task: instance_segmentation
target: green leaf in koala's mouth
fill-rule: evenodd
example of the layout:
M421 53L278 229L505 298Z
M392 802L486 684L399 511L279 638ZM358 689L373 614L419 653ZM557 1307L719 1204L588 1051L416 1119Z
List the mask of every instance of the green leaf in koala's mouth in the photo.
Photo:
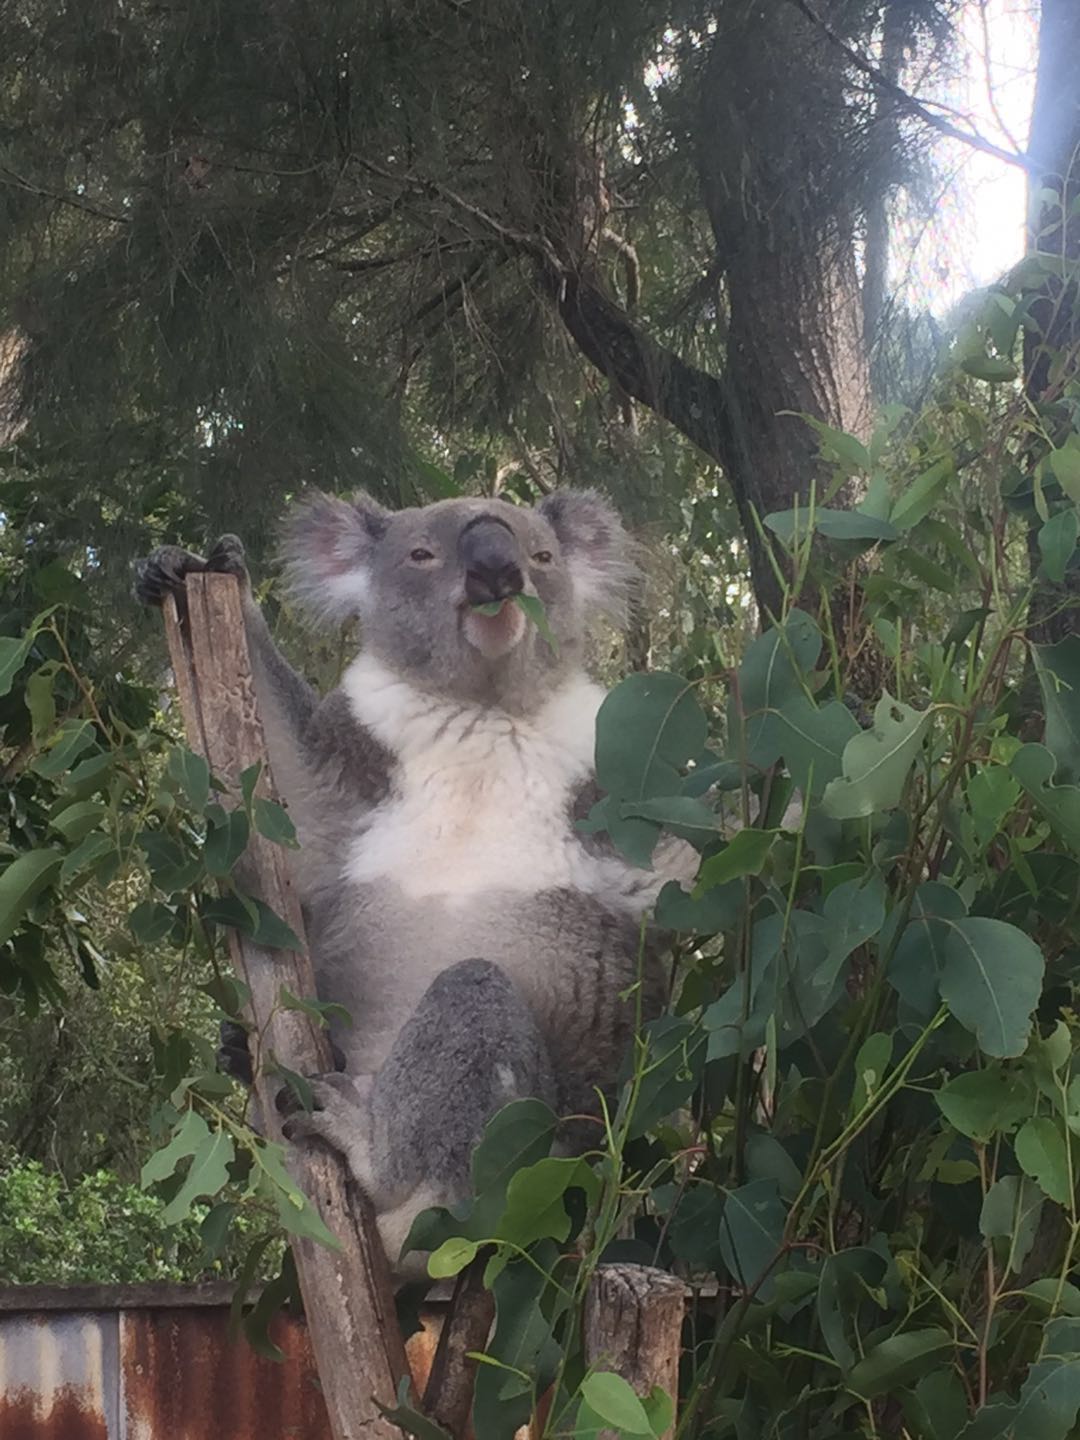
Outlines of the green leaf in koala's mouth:
M557 656L559 652L558 643L549 625L543 603L538 596L519 594L513 597L514 601L529 620L533 622L541 636L552 650L553 654Z
M557 657L559 651L558 643L550 627L542 601L537 596L520 593L509 598L536 627L542 637ZM508 601L499 600L472 605L471 609L476 613L487 616L497 616Z

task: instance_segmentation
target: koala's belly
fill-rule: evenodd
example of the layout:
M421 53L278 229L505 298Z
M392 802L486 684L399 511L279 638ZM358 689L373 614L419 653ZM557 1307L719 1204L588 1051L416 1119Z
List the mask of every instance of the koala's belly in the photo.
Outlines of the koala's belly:
M352 1073L372 1074L381 1066L399 1032L438 973L463 960L483 958L499 965L513 977L543 1026L570 1055L581 1046L592 1047L600 1061L631 1022L632 1008L619 997L638 975L638 923L591 896L572 890L550 889L531 895L505 890L475 896L463 907L439 897L416 898L390 883L352 884L326 902L327 913L312 915L312 949L320 998L342 1004L352 1016L352 1026L334 1026L334 1037Z

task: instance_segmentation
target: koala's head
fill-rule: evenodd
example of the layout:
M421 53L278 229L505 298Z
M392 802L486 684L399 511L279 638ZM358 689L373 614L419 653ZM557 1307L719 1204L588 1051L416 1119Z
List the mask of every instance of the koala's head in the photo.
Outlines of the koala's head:
M542 702L555 678L578 665L590 617L600 612L618 624L624 623L634 571L630 542L614 509L596 493L567 491L551 495L529 510L500 500L454 499L392 513L361 493L349 501L319 493L299 504L286 522L285 552L290 589L309 610L331 620L360 616L365 649L422 687L459 699L502 704L521 713ZM557 643L556 652L514 601L516 595L539 597Z

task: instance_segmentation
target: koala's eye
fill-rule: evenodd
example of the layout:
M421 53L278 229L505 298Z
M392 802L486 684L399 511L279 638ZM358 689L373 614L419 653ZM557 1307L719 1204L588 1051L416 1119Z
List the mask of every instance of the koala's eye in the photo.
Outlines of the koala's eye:
M532 556L533 561L541 565L546 565L551 563L553 559L552 551L542 550L534 553Z
M410 559L414 562L419 564L434 560L435 558L434 554L425 548L417 547L410 552Z

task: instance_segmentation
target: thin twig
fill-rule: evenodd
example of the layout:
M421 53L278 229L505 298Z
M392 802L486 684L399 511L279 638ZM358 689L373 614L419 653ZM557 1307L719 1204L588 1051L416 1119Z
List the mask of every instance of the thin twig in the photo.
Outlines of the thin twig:
M840 35L818 14L809 0L788 0L792 5L818 28L831 44L841 51L852 65L869 78L874 86L891 97L908 112L942 134L1008 164L1018 166L1026 171L1038 173L1040 169L1029 153L1004 149L972 130L966 130L934 111L948 108L934 101L921 99L911 94L864 57Z
M25 179L5 166L0 166L0 182L45 199L50 199L56 202L79 210L115 224L130 224L130 217L122 215L106 210L76 196L49 190Z

